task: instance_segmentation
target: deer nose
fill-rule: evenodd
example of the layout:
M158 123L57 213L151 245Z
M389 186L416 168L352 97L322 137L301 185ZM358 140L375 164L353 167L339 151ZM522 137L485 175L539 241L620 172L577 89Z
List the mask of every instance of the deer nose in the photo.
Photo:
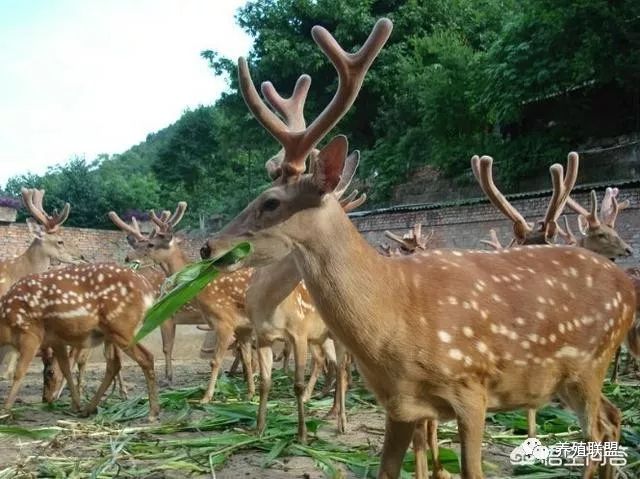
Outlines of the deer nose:
M131 261L130 257L127 255L124 260L126 264L127 263L130 263Z
M208 242L200 249L200 255L202 259L207 259L211 257L211 253L212 251L210 246Z
M626 255L629 256L633 256L634 254L634 249L629 246L627 246L625 250Z

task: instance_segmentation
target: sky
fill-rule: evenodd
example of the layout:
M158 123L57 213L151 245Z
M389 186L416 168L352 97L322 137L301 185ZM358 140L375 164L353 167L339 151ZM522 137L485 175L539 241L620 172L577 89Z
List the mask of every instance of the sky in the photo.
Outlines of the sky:
M247 0L0 0L0 188L10 176L29 172L43 174L48 166L64 163L77 154L91 160L101 153L121 153L145 139L147 134L163 128L176 121L185 109L213 103L226 87L225 79L216 77L199 54L202 50L211 49L233 59L248 52L251 44L250 38L235 24L234 13Z

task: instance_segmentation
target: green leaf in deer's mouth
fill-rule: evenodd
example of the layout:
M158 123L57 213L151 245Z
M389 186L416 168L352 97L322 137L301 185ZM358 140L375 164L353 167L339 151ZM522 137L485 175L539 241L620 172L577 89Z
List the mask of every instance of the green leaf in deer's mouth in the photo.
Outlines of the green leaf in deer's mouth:
M216 267L227 266L237 263L249 255L252 250L251 246L247 241L239 244L230 250L210 259L200 261L187 266L167 279L162 288L162 296L147 312L142 326L133 341L138 342L158 327L198 294L204 287L217 277L220 272Z

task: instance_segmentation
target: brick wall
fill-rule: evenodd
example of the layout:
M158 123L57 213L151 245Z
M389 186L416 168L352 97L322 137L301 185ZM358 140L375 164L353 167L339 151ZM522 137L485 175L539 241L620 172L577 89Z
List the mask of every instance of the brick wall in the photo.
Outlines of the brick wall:
M479 241L488 238L488 230L495 227L503 244L508 242L512 237L512 223L507 220L488 201L469 205L444 207L411 211L384 212L367 214L363 216L352 216L352 220L371 244L390 243L384 236L384 230L390 230L398 234L405 234L414 223L423 223L423 231L425 235L431 230L435 231L430 243L434 247L485 248ZM619 235L638 252L636 257L618 261L622 265L637 266L640 258L640 187L621 189L620 198L631 200L631 207L621 212L616 224ZM511 204L529 221L541 219L544 215L548 201L548 197L511 200ZM588 193L578 193L571 196L588 208ZM569 215L574 234L579 235L575 215Z
M129 248L123 232L114 230L103 230L69 227L64 227L59 231L66 244L71 248L76 248L84 257L93 262L123 262ZM0 259L15 257L25 251L31 242L32 238L25 223L18 223L6 224L0 223ZM185 250L192 259L196 258L202 244L202 239L185 239L183 243Z

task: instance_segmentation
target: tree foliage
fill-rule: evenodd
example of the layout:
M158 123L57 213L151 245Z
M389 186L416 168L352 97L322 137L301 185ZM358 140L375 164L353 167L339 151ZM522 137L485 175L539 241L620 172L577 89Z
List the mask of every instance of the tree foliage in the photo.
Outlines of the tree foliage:
M310 38L311 26L319 24L331 31L341 45L358 49L377 19L386 15L394 21L393 34L368 74L356 104L335 129L350 136L351 147L362 150L364 159L359 174L363 184L369 188L370 206L386 203L394 186L407 179L415 168L430 164L452 177L467 176L471 154L492 154L499 163L502 184L516 186L518 180L557 160L590 136L626 133L640 127L640 1L577 0L573 1L529 0L251 0L237 12L237 22L254 40L248 60L255 84L269 79L283 95L289 95L300 73L309 73L313 80L305 112L309 123L330 100L338 84L334 69ZM129 209L170 208L179 200L188 200L190 207L186 221L195 224L205 215L235 215L267 182L263 163L280 148L251 116L238 92L235 60L224 58L214 51L203 51L201 55L215 74L227 76L229 88L214 104L187 111L173 124L122 154L101 157L90 163L79 157L40 176L29 175L10 179L6 191L16 194L22 184L47 188L46 204L59 208L67 200L74 206L69 223L86 226L108 226L105 214L110 208L122 212Z

